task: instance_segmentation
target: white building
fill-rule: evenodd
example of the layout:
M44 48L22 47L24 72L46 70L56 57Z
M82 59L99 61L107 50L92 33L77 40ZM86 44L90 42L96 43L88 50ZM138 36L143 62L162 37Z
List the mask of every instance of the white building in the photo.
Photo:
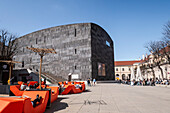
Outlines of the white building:
M117 80L126 80L130 79L131 73L131 67L135 68L137 66L134 66L135 63L139 63L142 61L140 60L135 60L133 61L115 61L115 75Z

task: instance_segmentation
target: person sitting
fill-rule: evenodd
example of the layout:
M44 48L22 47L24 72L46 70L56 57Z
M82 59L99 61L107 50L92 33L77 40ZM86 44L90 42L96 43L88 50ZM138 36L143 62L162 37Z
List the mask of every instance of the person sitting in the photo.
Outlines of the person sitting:
M145 78L142 82L142 85L145 86Z
M62 82L61 86L64 87L64 82Z
M36 108L37 102L40 103L42 99L41 95L39 98L39 94L37 94L36 98L33 102L32 100L31 102L34 108L35 106Z
M25 82L23 82L20 87L20 90L24 91L25 89L26 91L26 86L28 86L23 83Z
M61 94L61 87L60 83L58 83L59 89L59 94Z
M47 84L46 83L44 89L48 88L47 87Z
M76 88L78 89L79 87L81 91L82 90L82 86L80 84L76 84L75 87Z
M155 83L153 79L151 79L151 84L150 82L151 86L155 86Z
M46 85L46 78L44 78L44 85Z
M169 85L169 80L166 80L165 85Z
M150 85L150 82L148 78L147 81L147 85Z
M34 86L32 85L29 86L30 89L34 89Z
M80 90L82 90L82 85L80 83L79 86Z
M79 84L75 84L75 87L78 88L79 88Z

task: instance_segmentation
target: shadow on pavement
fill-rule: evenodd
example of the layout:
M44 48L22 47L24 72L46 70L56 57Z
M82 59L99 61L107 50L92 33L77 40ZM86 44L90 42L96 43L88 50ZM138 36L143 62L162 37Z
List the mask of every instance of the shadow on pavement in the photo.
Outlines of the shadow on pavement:
M82 93L92 92L88 89L87 89L83 92Z
M58 99L52 103L50 108L48 109L46 109L45 113L51 113L61 110L66 109L67 106L68 108L68 104L64 102L59 102L64 99L68 99L68 97L58 97Z

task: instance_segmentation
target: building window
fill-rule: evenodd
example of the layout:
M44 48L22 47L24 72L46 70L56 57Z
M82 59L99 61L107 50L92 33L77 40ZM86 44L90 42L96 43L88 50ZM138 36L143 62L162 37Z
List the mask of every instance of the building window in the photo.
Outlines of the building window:
M22 67L24 67L24 61L22 61Z
M116 68L116 71L118 71L118 68Z
M119 74L116 74L116 77L119 77Z
M44 43L46 43L46 35L44 38Z
M32 62L32 58L30 58L30 64Z
M36 39L36 45L37 43L37 37Z
M122 80L123 80L127 79L125 78L125 74L122 74Z
M110 43L107 41L106 40L106 45L110 47Z
M75 38L76 36L76 28L75 30Z
M23 47L23 51L24 53L24 49Z
M75 54L77 54L77 49L75 49Z
M122 68L122 71L124 71L124 68Z
M77 67L75 65L75 71Z

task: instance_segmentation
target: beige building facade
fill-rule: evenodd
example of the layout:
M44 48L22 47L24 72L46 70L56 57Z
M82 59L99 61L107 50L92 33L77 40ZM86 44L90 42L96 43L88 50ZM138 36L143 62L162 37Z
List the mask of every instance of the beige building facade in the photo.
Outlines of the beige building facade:
M136 60L132 61L115 61L115 76L116 80L129 80L131 76L131 67L135 68L134 64L137 63L142 62L139 60Z

